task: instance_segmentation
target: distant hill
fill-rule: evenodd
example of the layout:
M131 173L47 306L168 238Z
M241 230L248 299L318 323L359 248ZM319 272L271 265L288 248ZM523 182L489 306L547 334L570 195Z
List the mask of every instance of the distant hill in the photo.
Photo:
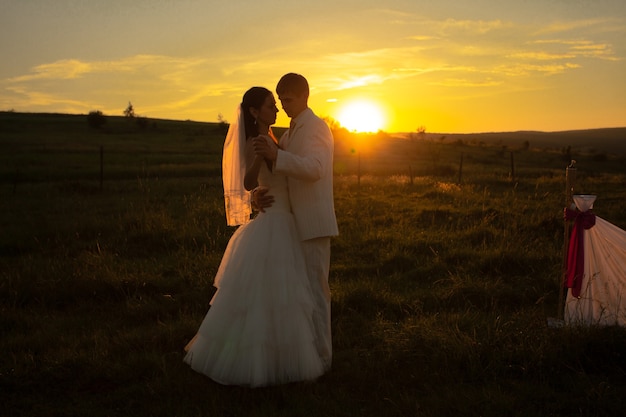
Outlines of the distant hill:
M526 143L532 148L561 149L571 146L574 151L609 153L619 155L626 155L626 127L619 127L615 128L606 128L552 132L530 131L475 133L464 134L450 133L426 133L424 137L433 140L443 140L448 143L459 141L466 143L484 143L490 145L502 145L513 149L525 147ZM0 130L9 128L8 124L16 121L37 123L55 120L60 121L69 118L75 120L79 117L86 117L86 115L79 115L48 113L25 113L0 111ZM149 118L150 121L175 125L192 122L191 121L183 121ZM417 133L390 133L392 137L405 138ZM204 122L193 122L195 124L217 127L218 123ZM111 120L123 120L123 116L106 116ZM275 133L281 134L284 128L275 128Z
M527 131L488 133L462 134L428 133L427 136L432 139L445 137L445 142L453 142L459 140L466 142L483 142L487 144L500 143L514 148L523 147L526 142L533 148L552 148L559 149L569 146L574 150L603 152L621 155L626 154L626 127L606 128L583 130L577 130L553 132Z

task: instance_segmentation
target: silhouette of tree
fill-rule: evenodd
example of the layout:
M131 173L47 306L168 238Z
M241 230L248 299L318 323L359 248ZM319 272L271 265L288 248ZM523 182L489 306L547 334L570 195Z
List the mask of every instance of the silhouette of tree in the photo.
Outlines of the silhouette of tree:
M135 112L132 104L129 100L128 106L124 111L123 113L125 117L132 118L136 117L135 116Z
M409 138L412 140L424 140L426 136L426 127L422 125L418 127L414 133L413 132L409 134Z
M87 121L90 127L97 129L101 128L106 122L107 121L104 115L101 111L97 110L94 110L89 113L87 117Z
M229 123L228 122L224 117L222 113L219 113L218 116L218 131L220 131L222 133L227 133L229 127Z

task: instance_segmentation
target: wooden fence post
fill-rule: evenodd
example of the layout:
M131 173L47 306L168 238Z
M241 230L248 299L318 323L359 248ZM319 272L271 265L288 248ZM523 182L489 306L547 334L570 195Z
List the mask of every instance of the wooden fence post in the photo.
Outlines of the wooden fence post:
M462 151L461 153L459 169L458 182L459 186L460 185L462 181L462 175L463 163L463 159L464 155Z
M514 153L512 150L510 153L511 175L511 180L514 184L515 180L515 170L514 157Z
M358 159L357 174L357 189L360 190L361 169L361 159L360 152L358 152L357 155Z
M103 176L104 178L103 171L103 147L101 144L100 149L100 191L104 190L103 189Z

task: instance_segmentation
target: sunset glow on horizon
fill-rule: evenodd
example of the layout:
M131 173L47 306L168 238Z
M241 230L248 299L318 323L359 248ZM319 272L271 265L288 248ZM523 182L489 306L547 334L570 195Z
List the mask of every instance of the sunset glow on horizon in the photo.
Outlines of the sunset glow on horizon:
M542 0L478 0L402 1L340 0L301 4L264 0L244 5L233 2L142 0L133 1L3 0L0 10L0 50L5 58L0 69L0 111L73 113L82 115L97 109L108 115L121 115L130 100L138 115L154 118L216 122L220 114L228 122L246 89L259 84L273 91L279 78L288 71L304 74L311 86L309 105L319 116L333 118L350 130L384 130L390 132L412 132L422 125L430 132L460 133L526 130L549 131L626 126L626 3L621 0L590 1ZM348 116L346 104L358 100L371 103ZM277 126L288 126L289 120L279 106Z
M364 100L354 100L342 106L336 117L341 126L350 131L361 133L372 133L381 130L385 130L385 121L383 113L380 107L375 103Z

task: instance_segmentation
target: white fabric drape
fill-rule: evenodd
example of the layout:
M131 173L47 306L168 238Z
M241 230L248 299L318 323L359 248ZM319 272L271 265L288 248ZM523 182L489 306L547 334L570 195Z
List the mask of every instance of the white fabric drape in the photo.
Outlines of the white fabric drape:
M584 272L581 292L579 297L572 296L570 291L567 296L564 314L565 323L573 325L598 325L602 326L615 325L626 326L626 231L597 216L595 225L584 232ZM585 206L583 201L576 202L578 210L589 208Z

